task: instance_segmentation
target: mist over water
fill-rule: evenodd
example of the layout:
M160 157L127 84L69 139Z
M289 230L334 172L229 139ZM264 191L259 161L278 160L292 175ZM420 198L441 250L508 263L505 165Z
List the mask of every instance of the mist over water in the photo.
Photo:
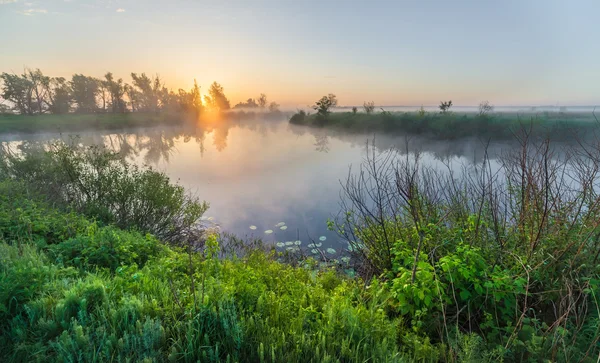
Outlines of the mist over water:
M0 138L14 149L43 147L45 143L60 139L68 142L77 136L77 142L87 145L104 145L119 152L127 159L139 165L147 165L165 172L172 180L177 181L189 191L210 203L210 208L205 215L205 223L217 225L222 230L243 237L258 237L270 243L301 240L305 245L324 236L326 246L336 246L338 239L334 232L328 230L326 221L338 215L341 186L351 169L355 172L366 156L366 142L373 142L378 152L394 148L412 155L419 151L423 164L446 169L449 165L455 172L483 160L486 142L472 139L449 142L415 137L393 136L382 134L349 134L338 131L290 125L286 120L274 121L246 120L205 125L128 130L121 132L87 132L76 135L61 134L11 135ZM490 144L488 148L492 167L497 167L496 157L515 145L507 142Z

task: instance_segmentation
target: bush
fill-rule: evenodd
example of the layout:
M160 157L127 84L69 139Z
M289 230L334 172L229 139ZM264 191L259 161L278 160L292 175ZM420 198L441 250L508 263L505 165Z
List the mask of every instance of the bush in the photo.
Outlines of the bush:
M215 238L210 237L204 252L190 254L161 245L151 236L87 222L86 227L64 240L40 249L26 233L18 246L0 242L0 360L4 362L39 361L228 361L298 362L303 361L398 361L399 320L387 315L385 307L390 296L383 285L365 291L359 281L352 281L332 271L319 272L303 267L294 267L274 261L275 256L260 250L250 251L243 258L215 259L221 252ZM40 204L35 206L40 216L62 212ZM3 214L10 205L0 204Z
M48 151L33 151L18 155L4 153L3 168L5 174L14 179L25 182L30 190L46 197L49 201L65 208L71 208L105 224L115 224L122 228L135 228L143 232L149 232L163 240L174 243L180 243L199 238L199 220L209 205L187 194L183 187L171 183L166 175L149 168L141 168L123 161L118 154L99 147L80 147L59 142L51 145Z

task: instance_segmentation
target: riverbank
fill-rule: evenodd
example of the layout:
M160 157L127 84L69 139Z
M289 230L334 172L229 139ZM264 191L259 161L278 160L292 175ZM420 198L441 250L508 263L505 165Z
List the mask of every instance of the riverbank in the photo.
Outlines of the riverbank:
M574 160L556 164L549 150L526 144L512 156L527 155L524 159L507 157L503 169L515 171L500 182L484 163L477 178L444 178L433 170L389 151L382 153L367 149L365 163L342 184L343 201L338 218L326 224L346 241L343 258L300 248L280 253L268 243L226 237L201 223L208 206L159 171L129 164L112 152L101 148L55 143L47 147L0 155L0 360L8 362L35 361L100 361L365 362L396 362L595 361L600 351L600 275L598 238L600 199L584 181L597 180L600 168ZM581 191L565 190L572 183L583 186ZM306 246L319 252L320 242Z
M199 123L213 123L219 121L237 121L247 119L254 119L277 120L284 118L288 115L280 111L270 112L242 111L231 111L220 113L207 113L197 117L192 114L163 112L155 113L132 112L122 113L104 113L82 114L77 113L59 114L25 115L0 114L0 134L21 133L25 134L44 133L80 132L94 130L119 130L145 127L170 126Z
M597 131L598 125L593 114L573 113L555 113L547 112L538 114L494 113L482 115L474 113L457 113L449 112L444 114L431 112L390 112L386 111L369 113L337 112L332 112L326 115L311 114L300 111L290 117L289 123L313 127L324 127L359 133L371 133L375 132L400 133L428 136L438 139L450 140L468 137L491 138L497 140L508 140L513 138L515 131L523 128L531 130L534 134L542 136L550 136L556 140L564 140L568 138L572 138L576 135L587 136L590 131Z

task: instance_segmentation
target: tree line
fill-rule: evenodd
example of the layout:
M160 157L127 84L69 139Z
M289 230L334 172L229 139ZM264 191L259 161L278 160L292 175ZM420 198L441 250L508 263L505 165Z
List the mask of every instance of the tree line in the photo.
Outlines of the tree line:
M113 112L111 113L173 111L200 114L204 109L229 110L231 106L222 86L213 81L202 101L200 87L195 79L193 87L188 91L181 88L176 92L166 87L164 82L158 75L150 77L145 74L131 73L131 83L127 83L121 78L116 79L111 72L106 73L102 79L75 73L69 81L63 77L52 77L44 75L40 69L25 69L22 74L0 73L0 97L9 103L0 103L0 112L11 112L25 115L50 114ZM262 93L257 106L264 108L267 103L266 96ZM278 105L273 102L269 108L272 111L277 109Z

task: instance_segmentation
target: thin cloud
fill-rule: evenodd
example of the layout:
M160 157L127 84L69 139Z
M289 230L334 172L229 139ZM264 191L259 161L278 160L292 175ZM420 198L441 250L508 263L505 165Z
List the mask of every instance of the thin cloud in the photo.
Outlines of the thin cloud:
M36 8L30 8L32 9L27 9L22 11L18 11L19 14L27 16L31 16L37 13L38 14L46 14L47 12L47 10L46 9Z
M126 11L126 10L122 8L119 8L115 11L118 13L122 13Z
M0 0L0 5L11 4L11 3L15 3L18 1L16 0Z

